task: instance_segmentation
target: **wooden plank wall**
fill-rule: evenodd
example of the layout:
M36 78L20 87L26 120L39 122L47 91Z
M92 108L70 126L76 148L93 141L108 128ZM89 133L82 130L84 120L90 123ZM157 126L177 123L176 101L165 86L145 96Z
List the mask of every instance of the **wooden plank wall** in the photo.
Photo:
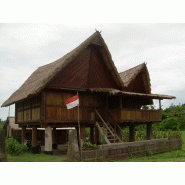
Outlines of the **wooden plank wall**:
M60 122L58 121L65 122L77 122L78 120L78 108L76 107L72 109L67 109L65 102L67 99L77 94L77 92L71 91L60 91L48 90L46 93L46 122ZM105 99L105 97L99 96L97 97L93 94L89 94L81 92L79 93L80 105L80 121L82 122L86 122L91 121L91 113L94 112L95 108L99 109L104 107Z
M40 119L40 96L39 96L26 100L22 101L18 103L16 103L16 123L28 122L33 121L39 121Z
M121 110L121 121L127 120L128 121L161 121L161 111L159 110Z
M115 119L113 120L119 123L126 121L136 122L140 122L151 121L149 122L157 121L161 121L161 111L159 110L137 110L125 109L119 110L121 109L114 109L109 111L111 115L111 116Z

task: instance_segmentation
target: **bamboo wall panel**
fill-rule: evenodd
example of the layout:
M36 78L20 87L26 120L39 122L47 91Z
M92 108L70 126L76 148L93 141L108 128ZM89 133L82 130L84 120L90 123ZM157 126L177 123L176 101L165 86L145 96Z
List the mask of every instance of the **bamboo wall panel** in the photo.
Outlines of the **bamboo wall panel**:
M23 111L19 112L17 112L17 120L18 122L23 121Z
M40 109L41 101L41 97L39 94L38 96L31 98L25 100L20 102L16 103L16 113L15 113L17 117L16 119L16 123L23 122L29 123L29 121L32 121L37 120L37 122L40 118Z
M24 113L24 121L30 121L31 119L31 109L27 109L29 110L25 110Z
M39 120L40 118L40 108L41 107L32 109L32 120Z

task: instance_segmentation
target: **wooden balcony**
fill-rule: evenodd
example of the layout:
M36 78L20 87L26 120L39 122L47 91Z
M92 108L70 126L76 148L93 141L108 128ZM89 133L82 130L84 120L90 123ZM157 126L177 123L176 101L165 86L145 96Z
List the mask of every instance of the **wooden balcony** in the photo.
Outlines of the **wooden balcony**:
M124 122L155 122L162 121L161 111L159 110L133 110L119 109L115 109L113 110L109 110L110 113L114 120L119 123Z

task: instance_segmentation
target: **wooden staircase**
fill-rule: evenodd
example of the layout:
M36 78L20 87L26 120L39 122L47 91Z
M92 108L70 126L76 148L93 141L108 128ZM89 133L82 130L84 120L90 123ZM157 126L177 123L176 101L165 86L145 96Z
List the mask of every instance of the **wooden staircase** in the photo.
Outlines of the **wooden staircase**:
M95 110L96 114L97 114L101 121L102 122L96 122L96 124L95 124L100 133L103 137L107 143L107 144L118 143L122 143L121 139L118 136L111 125L107 121L107 124L97 110Z

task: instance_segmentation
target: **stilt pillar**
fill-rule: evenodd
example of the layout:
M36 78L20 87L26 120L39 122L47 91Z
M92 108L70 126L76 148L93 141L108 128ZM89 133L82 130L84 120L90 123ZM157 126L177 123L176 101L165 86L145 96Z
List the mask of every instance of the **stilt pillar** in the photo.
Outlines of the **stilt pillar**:
M38 153L37 144L37 128L38 127L34 126L32 128L32 146L31 150L33 154L37 154Z
M153 138L152 133L152 123L148 123L147 126L147 131L146 138L147 140L151 140Z
M86 140L85 126L83 125L81 125L80 128L81 139L82 139L84 143Z
M93 145L94 143L94 126L91 126L90 129L90 141Z
M52 147L53 149L57 149L57 132L55 126L53 129L53 136L52 134L53 138L53 142Z
M100 145L99 131L96 126L95 129L95 143L96 145Z
M52 155L53 154L52 147L52 128L49 126L48 125L45 129L45 154Z
M129 142L134 142L135 140L135 125L130 125L129 128Z
M26 127L24 127L26 126L22 127L21 134L22 144L24 144L26 139Z

